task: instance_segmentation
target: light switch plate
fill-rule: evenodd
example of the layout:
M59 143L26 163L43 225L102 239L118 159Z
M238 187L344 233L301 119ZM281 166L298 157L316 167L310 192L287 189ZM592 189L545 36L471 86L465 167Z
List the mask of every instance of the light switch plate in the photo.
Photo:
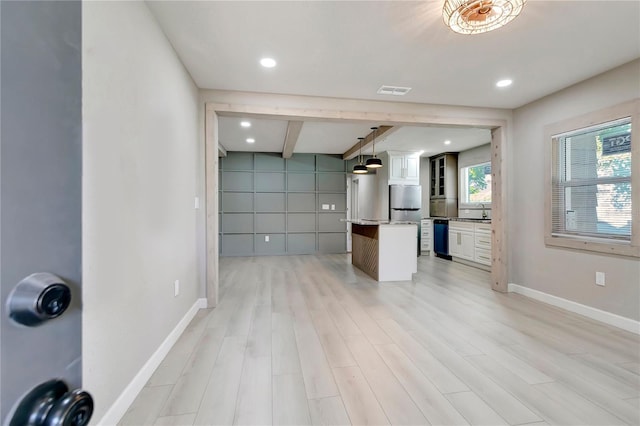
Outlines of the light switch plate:
M270 239L269 235L265 235L264 240L265 242L269 242L270 240Z
M329 210L330 208L329 204L322 204L322 210Z
M603 286L605 286L605 273L603 272L596 272L596 285Z
M179 280L175 280L174 283L174 297L177 297L179 295L180 289L180 282Z

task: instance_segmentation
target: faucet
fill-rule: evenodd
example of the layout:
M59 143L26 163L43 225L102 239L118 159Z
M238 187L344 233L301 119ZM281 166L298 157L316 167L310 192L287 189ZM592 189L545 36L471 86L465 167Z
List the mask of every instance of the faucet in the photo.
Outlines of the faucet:
M481 204L482 210L482 219L487 219L488 216L487 215L486 208L485 210L485 205L483 204Z

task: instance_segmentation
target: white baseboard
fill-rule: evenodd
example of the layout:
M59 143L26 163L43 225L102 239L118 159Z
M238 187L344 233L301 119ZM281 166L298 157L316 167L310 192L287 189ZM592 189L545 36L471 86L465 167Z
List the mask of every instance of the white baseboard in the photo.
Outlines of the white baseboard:
M128 409L172 347L184 331L199 310L207 307L207 298L199 298L170 333L148 360L101 419L93 424L106 426L117 425Z
M512 283L508 283L508 291L520 294L531 298L584 316L636 334L640 334L640 322L605 311L575 302L533 289Z

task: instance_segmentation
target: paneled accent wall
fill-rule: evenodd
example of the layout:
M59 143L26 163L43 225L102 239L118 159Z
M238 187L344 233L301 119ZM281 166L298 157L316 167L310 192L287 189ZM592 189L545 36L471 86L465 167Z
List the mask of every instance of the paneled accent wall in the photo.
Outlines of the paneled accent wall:
M220 161L220 188L219 192L220 220L220 256L268 255L326 253L344 253L346 249L346 223L339 220L346 218L346 177L347 163L339 155L313 154L296 154L288 159L283 159L280 153L261 153L229 152Z

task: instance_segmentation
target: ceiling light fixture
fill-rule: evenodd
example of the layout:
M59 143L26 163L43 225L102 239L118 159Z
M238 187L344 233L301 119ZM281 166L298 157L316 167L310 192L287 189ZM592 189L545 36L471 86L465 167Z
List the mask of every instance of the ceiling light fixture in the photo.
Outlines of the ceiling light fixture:
M496 87L501 88L507 87L511 85L514 82L510 79L505 79L501 80L500 79L497 83L496 81Z
M251 123L248 121L244 121L240 122L241 127L246 128L247 128L251 127Z
M446 145L450 145L451 143L451 141L449 140L445 140L444 143Z
M373 148L372 153L373 151L373 157L368 159L366 162L366 167L369 168L381 168L382 166L382 161L378 158L377 157L375 153L375 140L376 132L378 129L378 127L372 127L371 129L373 132Z
M462 34L476 34L483 33L497 29L507 24L520 14L527 0L445 0L443 7L443 17L445 24L455 32Z
M268 68L272 68L276 66L277 62L272 58L265 57L260 60L260 63L263 67Z
M246 142L251 144L255 143L255 139L253 138L248 138L247 137Z
M353 173L356 174L364 174L368 173L367 167L362 163L362 141L366 138L360 137L358 138L360 146L360 147L358 159L358 164L355 165L353 169Z

